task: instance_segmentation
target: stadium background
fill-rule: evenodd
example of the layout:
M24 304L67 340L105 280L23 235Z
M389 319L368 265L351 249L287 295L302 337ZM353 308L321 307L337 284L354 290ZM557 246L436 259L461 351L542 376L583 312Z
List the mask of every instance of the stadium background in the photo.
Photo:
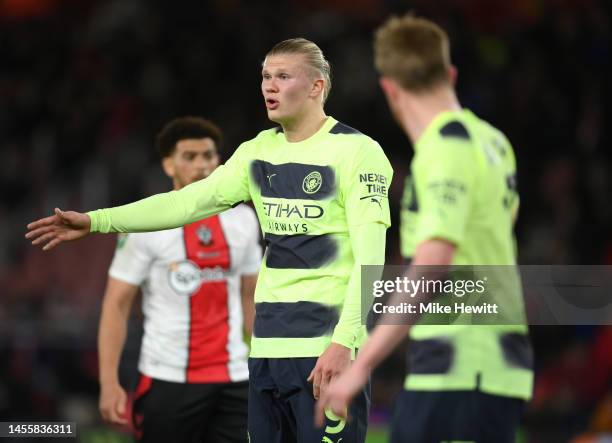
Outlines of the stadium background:
M337 0L269 2L222 0L192 4L164 1L0 0L0 420L73 420L79 423L80 442L129 442L128 434L101 424L97 410L96 327L106 272L114 247L113 236L96 236L46 254L30 246L23 238L26 222L48 214L54 206L79 210L123 204L169 188L152 146L153 136L167 119L188 113L212 118L226 133L226 158L240 142L269 127L259 89L261 61L266 51L279 40L299 35L317 41L333 65L333 89L326 109L328 113L380 141L396 169L391 195L394 225L389 234L388 262L399 262L397 220L404 176L411 156L409 142L392 121L372 67L371 31L390 14L412 10L443 25L451 35L453 59L459 70L458 91L461 103L506 132L517 150L522 207L517 229L521 264L612 264L610 149L610 119L612 40L611 3L603 0L413 1ZM532 327L536 353L536 397L526 411L523 442L566 442L581 434L603 435L612 432L612 327ZM374 376L373 428L385 429L395 392L400 388L404 361L402 348ZM121 377L130 384L138 352L139 313L134 314Z

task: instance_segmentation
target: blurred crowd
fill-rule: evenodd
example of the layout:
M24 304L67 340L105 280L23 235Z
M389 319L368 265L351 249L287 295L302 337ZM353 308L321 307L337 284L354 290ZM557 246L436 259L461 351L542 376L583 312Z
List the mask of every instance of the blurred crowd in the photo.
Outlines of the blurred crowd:
M159 0L0 0L0 188L0 419L74 417L93 426L97 423L96 323L108 265L115 245L112 236L97 236L44 255L23 239L26 222L50 213L53 208L84 210L118 205L169 189L170 183L162 174L152 143L156 133L169 118L190 114L211 118L225 130L225 158L242 142L269 126L259 88L261 63L268 48L283 39L301 35L318 43L332 63L333 85L326 112L380 141L396 171L391 194L394 225L389 234L388 263L399 263L397 218L403 182L412 153L407 139L393 121L378 86L371 51L372 30L388 16L412 10L441 24L450 33L453 59L459 71L457 88L462 104L506 132L517 152L521 209L517 229L521 264L612 264L611 149L611 132L606 130L612 100L612 5L604 0L520 0L493 2L486 0L421 0L203 1L187 5ZM537 367L536 397L526 412L526 434L532 442L557 442L592 433L612 432L612 332L610 327L533 327ZM401 383L403 356L401 349L375 376L375 412L384 418ZM129 381L137 357L138 313L125 358L125 379Z

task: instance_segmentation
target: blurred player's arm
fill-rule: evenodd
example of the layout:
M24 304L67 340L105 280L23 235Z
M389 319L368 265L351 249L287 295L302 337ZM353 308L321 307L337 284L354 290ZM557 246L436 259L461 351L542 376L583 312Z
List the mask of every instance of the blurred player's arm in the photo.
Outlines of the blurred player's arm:
M109 276L104 296L98 334L99 372L100 391L99 408L103 419L109 423L127 424L128 420L125 416L127 397L125 390L120 386L118 373L120 358L125 344L129 314L135 298L138 292L138 286L113 278Z
M410 324L385 324L384 317L382 322L374 330L360 351L354 365L361 372L368 372L379 364L407 335L411 326ZM443 268L451 265L456 248L455 244L443 239L431 239L425 241L418 245L407 278L417 280L421 278L418 269L419 265L435 266ZM400 296L396 303L401 302L402 295ZM393 300L389 304L394 305ZM414 297L417 298L418 294Z
M385 324L384 316L382 321L376 326L359 353L355 361L347 371L324 391L321 398L316 407L315 419L318 426L322 426L325 421L324 415L325 409L329 409L336 415L346 418L347 408L352 399L368 380L371 370L378 366L406 336L411 328L411 324ZM408 274L408 278L418 280L418 266L423 265L445 267L451 265L456 248L454 244L446 240L434 238L420 243L415 252L411 267ZM389 304L400 304L402 296L395 294Z
M179 190L155 195L133 203L117 207L97 210L84 214L72 211L63 212L56 208L55 214L29 224L26 238L32 240L32 245L44 245L42 250L49 250L62 242L80 239L90 233L129 232L142 232L155 231L179 227L197 220L208 217L223 211L242 201L250 200L247 163L242 145L225 164L220 166L208 177Z

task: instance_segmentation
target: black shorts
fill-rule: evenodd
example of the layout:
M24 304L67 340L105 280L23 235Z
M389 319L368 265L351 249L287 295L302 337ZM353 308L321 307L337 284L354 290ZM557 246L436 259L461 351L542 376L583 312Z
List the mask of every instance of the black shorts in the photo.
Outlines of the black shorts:
M356 397L348 410L351 418L348 422L328 416L324 427L319 429L314 427L314 409L315 403L311 384L306 381L318 358L249 358L250 383L248 427L251 443L361 443L365 441L370 400L369 383Z
M183 383L169 382L142 376L135 394L132 415L136 439L142 443L239 443L247 443L247 416L248 382L222 383Z
M471 391L403 391L398 395L394 413L391 436L391 443L442 443L449 442L482 443L514 443L524 404L524 400L488 394L475 390Z

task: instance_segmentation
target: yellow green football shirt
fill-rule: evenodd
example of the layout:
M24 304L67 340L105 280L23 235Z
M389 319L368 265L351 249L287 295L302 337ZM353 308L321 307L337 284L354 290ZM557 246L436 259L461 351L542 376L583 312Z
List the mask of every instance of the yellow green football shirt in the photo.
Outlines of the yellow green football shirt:
M410 176L406 181L401 214L401 252L406 259L412 258L417 245L429 239L444 239L457 245L453 265L505 265L498 268L508 285L503 294L497 294L506 311L512 311L514 318L524 319L524 310L518 274L513 274L516 261L513 227L519 203L516 187L516 164L513 150L507 139L502 133L467 110L441 113L432 121L416 144ZM530 398L533 383L531 349L527 336L527 327L522 321L509 325L418 325L412 328L409 350L410 371L405 384L406 389L423 390L451 390L480 388L483 392L521 398Z
M348 284L356 265L349 234L353 228L372 223L389 227L388 189L392 178L392 168L381 147L371 138L329 116L319 131L305 141L290 143L279 128L262 131L257 137L242 144L225 164L219 167L207 178L177 191L159 195L125 206L91 212L92 232L133 232L165 229L213 215L241 202L252 200L264 235L266 249L255 292L256 314L251 349L251 357L278 358L319 356L332 341L355 349L363 335L359 286Z

